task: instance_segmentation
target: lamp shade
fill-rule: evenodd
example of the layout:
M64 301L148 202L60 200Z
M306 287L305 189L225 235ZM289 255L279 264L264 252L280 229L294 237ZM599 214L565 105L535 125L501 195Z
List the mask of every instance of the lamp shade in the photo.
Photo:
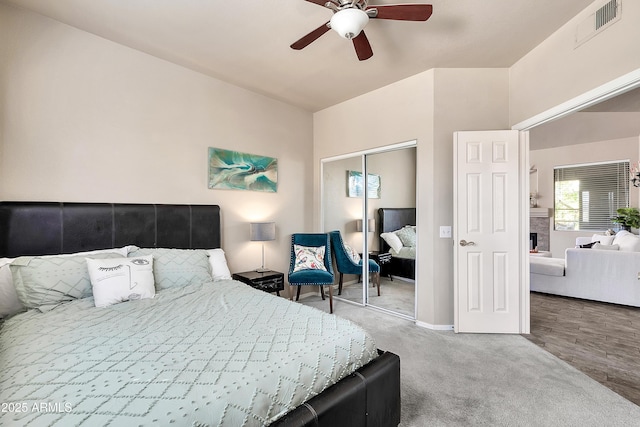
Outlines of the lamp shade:
M375 230L375 220L373 219L368 219L368 232L374 232ZM363 222L361 219L357 219L359 220L356 220L356 228L358 232L362 232L363 230Z
M257 222L255 223L250 223L250 241L268 241L275 240L275 222Z
M369 21L369 16L362 10L355 8L351 8L345 9L335 12L330 21L330 27L342 37L347 39L351 39L359 35Z

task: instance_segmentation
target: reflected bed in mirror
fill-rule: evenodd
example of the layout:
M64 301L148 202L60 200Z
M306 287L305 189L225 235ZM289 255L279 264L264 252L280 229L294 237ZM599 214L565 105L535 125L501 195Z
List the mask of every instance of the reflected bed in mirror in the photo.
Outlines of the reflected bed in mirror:
M416 208L380 208L378 210L380 227L379 232L380 240L379 245L381 253L388 252L392 255L387 271L392 277L397 276L410 279L415 279L415 236L413 242L413 247L408 243L411 239L411 233L401 233L403 228L409 226L415 227L416 223ZM392 234L392 236L387 236L387 241L382 235L386 233ZM397 247L392 249L390 243ZM392 242L399 242L397 245Z

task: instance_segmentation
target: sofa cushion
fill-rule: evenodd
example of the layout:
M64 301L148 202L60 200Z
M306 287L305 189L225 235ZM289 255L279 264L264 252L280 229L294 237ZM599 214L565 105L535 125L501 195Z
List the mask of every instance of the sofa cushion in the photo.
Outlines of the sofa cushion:
M624 230L622 230L616 234L613 244L618 245L620 251L633 252L640 252L640 238L636 235Z
M530 257L530 273L540 274L544 275L553 276L565 276L565 260L560 258L532 257Z

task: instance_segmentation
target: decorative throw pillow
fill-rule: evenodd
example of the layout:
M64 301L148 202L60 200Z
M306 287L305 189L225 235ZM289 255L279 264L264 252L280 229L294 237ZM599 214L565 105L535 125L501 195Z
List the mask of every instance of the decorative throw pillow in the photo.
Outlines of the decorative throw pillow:
M402 241L400 239L397 235L396 232L388 232L386 233L381 233L380 235L391 248L398 252L402 249L403 245Z
M640 251L640 238L636 235L624 230L616 234L613 243L614 245L618 245L621 251L632 252L636 252Z
M157 290L203 283L212 281L213 279L211 274L208 254L206 250L177 249L155 248L138 249L128 254L128 258L136 258L141 256L152 255L154 259L153 266L153 273Z
M598 242L602 244L603 245L612 245L614 240L615 236L611 236L595 234L592 237L592 242Z
M92 296L91 284L86 262L86 256L66 256L18 257L10 265L16 291L20 302L27 308L45 311L61 303ZM95 253L90 258L107 259L122 258L118 253Z
M325 246L315 247L311 247L298 245L294 245L295 262L293 272L304 270L318 270L327 271L324 265Z
M90 277L96 307L105 307L125 301L153 298L155 293L153 270L153 255L141 256L142 257L99 260L87 258L86 261Z
M216 249L207 250L211 272L214 281L223 280L229 280L232 278L227 263L224 251L220 248Z
M599 242L591 242L591 243L579 245L578 247L581 248L591 248L596 244Z
M25 308L19 300L17 294L9 265L13 259L7 258L0 258L0 318L6 318L25 310Z
M416 247L416 233L414 228L410 226L407 226L395 232L397 236L398 236L404 247Z
M355 264L357 264L360 262L361 258L358 252L356 251L350 246L345 243L344 246L346 251L348 255Z

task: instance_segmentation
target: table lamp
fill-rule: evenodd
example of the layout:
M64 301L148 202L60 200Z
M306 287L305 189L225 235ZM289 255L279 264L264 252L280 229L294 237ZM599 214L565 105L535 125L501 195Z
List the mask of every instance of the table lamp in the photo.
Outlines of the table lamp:
M258 241L262 242L275 240L275 222L251 222L250 225L250 241ZM259 272L265 272L270 270L265 268L265 264L264 243L262 243L262 266L254 271Z

